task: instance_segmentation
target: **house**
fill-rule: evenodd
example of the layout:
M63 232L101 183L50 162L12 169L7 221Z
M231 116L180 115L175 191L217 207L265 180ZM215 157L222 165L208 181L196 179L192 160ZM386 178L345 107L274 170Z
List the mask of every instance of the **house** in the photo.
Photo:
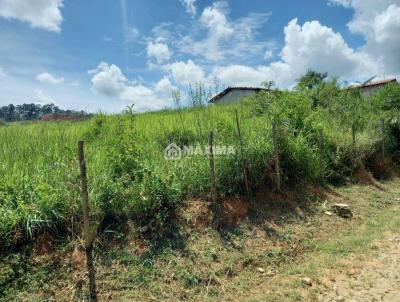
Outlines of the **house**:
M249 96L253 94L258 93L261 91L267 91L269 90L264 88L242 87L229 87L219 93L209 100L209 103L227 103L236 102L241 100L245 97Z
M390 83L395 83L397 82L396 78L390 78L392 79L376 81L372 82L373 81L360 85L351 86L350 89L360 89L362 95L365 96L371 96L378 90L382 88Z

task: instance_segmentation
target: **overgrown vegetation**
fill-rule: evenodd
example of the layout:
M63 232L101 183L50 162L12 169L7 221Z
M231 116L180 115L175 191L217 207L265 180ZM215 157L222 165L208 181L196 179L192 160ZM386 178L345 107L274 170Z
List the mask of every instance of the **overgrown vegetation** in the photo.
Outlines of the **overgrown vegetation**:
M308 182L323 184L345 182L356 169L381 152L382 140L384 140L385 154L397 159L399 140L400 85L393 84L381 90L373 98L364 98L357 91L340 89L333 81L321 81L316 85L305 85L294 91L278 91L262 92L237 104L206 106L200 101L190 108L132 115L132 109L123 115L97 115L88 121L55 123L51 122L4 127L0 129L0 217L0 239L3 247L15 245L35 236L41 229L56 233L73 234L80 220L79 175L76 152L78 139L85 139L90 198L96 220L101 222L103 230L112 224L122 224L133 221L139 233L154 239L176 236L174 212L183 201L193 198L207 199L210 191L209 160L206 155L185 156L180 160L165 160L164 149L171 141L179 145L207 146L208 131L214 130L216 145L235 146L235 155L216 157L217 188L220 196L246 195L244 169L248 180L251 195L260 190L274 189L274 147L272 141L272 122L276 122L283 186ZM235 110L238 110L243 146L241 150L236 127ZM380 119L385 119L385 128L382 134Z

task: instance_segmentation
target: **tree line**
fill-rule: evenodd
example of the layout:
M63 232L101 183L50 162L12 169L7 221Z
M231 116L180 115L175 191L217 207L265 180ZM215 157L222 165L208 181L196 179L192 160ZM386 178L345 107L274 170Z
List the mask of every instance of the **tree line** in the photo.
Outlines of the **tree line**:
M21 105L15 105L11 104L4 106L0 107L0 120L6 122L21 121L36 120L40 119L45 116L54 115L79 118L87 117L89 114L84 111L66 110L61 109L57 106L53 104L45 104L45 105L30 103L25 103Z

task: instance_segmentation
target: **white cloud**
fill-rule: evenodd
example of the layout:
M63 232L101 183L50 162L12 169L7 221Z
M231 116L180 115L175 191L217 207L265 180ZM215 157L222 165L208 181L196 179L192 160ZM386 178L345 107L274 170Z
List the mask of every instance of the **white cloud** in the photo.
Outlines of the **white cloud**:
M155 86L155 91L159 93L164 96L170 97L171 95L172 90L176 89L176 87L172 85L168 77L164 76Z
M351 3L351 0L328 0L328 5L333 5L331 6L340 5L346 7L350 7Z
M244 17L231 21L228 19L229 11L228 3L224 1L218 1L207 7L203 11L199 19L195 24L195 28L187 35L180 38L177 44L178 49L184 53L201 57L211 61L218 61L247 58L250 56L263 55L267 47L268 41L257 42L254 37L263 24L266 22L270 15L269 13L254 13ZM207 36L204 37L204 31Z
M51 31L60 32L60 26L63 19L60 9L63 5L63 0L34 0L36 1L28 0L0 0L0 17L11 19L9 18L17 19L21 21L28 22L33 28L42 28Z
M322 25L317 21L305 22L302 27L298 23L297 19L293 19L285 28L285 45L281 53L282 61L290 66L293 73L298 76L307 69L311 69L328 72L331 76L351 76L355 74L374 72L375 65L369 56L363 53L355 51L347 45L340 33L335 32L330 28Z
M188 60L186 63L182 61L178 61L174 63L164 66L165 69L171 73L175 81L179 84L186 85L204 80L204 72L202 68L194 63L192 60Z
M165 94L168 84L172 86L170 82L165 80L164 78L153 87L139 84L134 81L129 81L123 74L119 67L115 65L101 62L96 69L88 71L92 78L91 77L92 86L92 90L100 94L110 98L114 98L122 100L130 104L135 104L135 110L139 111L154 110L161 109L169 106L171 101L170 96Z
M203 80L207 82L215 76L227 85L235 85L258 86L264 80L275 80L279 86L291 87L300 76L310 69L328 73L332 76L338 76L342 80L360 80L376 74L381 75L397 74L400 67L399 55L400 51L400 0L328 0L330 5L341 5L355 10L354 18L348 25L351 33L364 35L367 44L356 49L349 46L339 32L335 32L332 28L325 26L318 21L310 21L300 24L297 19L290 21L284 29L285 38L283 47L278 51L276 41L257 41L255 37L259 30L263 26L270 14L252 14L238 19L230 20L228 3L223 1L215 2L210 6L206 7L195 22L190 34L181 36L178 42L174 45L178 51L196 58L197 62L210 66L214 61L219 63L213 67L208 75L204 76L202 65L192 68L191 64L182 61L167 65L166 69L170 71L173 79L179 84L185 84L199 80ZM279 55L279 59L265 65L255 66L245 65L253 58L271 60L275 55ZM189 77L188 73L198 75ZM197 74L192 69L200 70Z
M121 95L121 99L131 104L133 103L135 105L134 109L137 111L150 111L162 109L167 107L171 105L170 100L155 93L153 89L149 87L140 84L132 86L127 86L123 93Z
M212 73L212 77L216 77L224 84L230 86L245 86L258 87L262 82L266 80L266 76L265 72L263 72L262 68L254 68L249 66L239 65L231 65L223 67L215 67Z
M170 22L163 22L159 24L152 28L152 32L155 37L157 37L156 40L159 41L168 41L173 39L173 34L170 29L173 24Z
M49 73L45 72L43 73L41 73L36 76L36 80L37 80L43 83L55 84L59 84L64 82L64 78L62 77L58 78Z
M277 61L265 66L252 67L241 65L232 65L214 68L212 75L218 78L226 85L259 86L261 82L268 80L273 80L279 85L285 87L289 87L294 84L295 80L309 69L326 72L333 76L339 76L343 78L363 78L375 73L378 69L377 65L371 57L365 53L355 51L346 44L342 36L328 27L322 25L317 21L305 22L302 26L298 24L298 20L294 19L288 23L284 30L285 36L285 44L280 54L281 60Z
M214 39L217 40L227 38L233 34L234 32L233 26L228 22L226 17L224 11L227 7L227 3L223 2L216 2L211 6L205 8L201 16L200 21L210 30L209 35L210 33L210 39Z
M271 50L267 50L264 55L264 59L269 60L273 57L273 51Z
M113 64L109 65L109 63L101 62L96 69L88 71L90 75L92 75L91 81L92 83L92 89L97 92L104 95L109 96L118 96L122 93L126 86L128 81L122 73L119 67Z
M297 19L290 21L284 30L285 36L285 43L280 53L280 60L273 62L268 65L252 67L238 64L215 67L210 75L219 78L225 85L257 85L266 80L275 80L279 86L291 87L297 78L310 69L328 73L332 76L337 76L344 80L356 80L365 79L373 75L381 76L398 74L400 69L400 2L396 0L330 0L329 4L340 5L355 9L355 15L348 25L351 32L355 34L360 34L366 38L366 44L358 49L351 48L344 40L340 33L336 32L330 28L322 25L319 21L309 21L300 26ZM265 57L271 56L267 52Z
M172 53L167 44L160 42L152 42L150 41L147 45L147 56L150 58L155 58L158 64L159 63L160 64L169 60L172 54Z
M54 103L53 99L48 95L43 92L43 91L39 89L35 89L34 91L35 99L36 103L43 104L47 104Z
M378 1L372 0L330 0L331 4L342 5L346 7L350 7L354 9L354 15L352 20L348 23L348 27L352 33L364 36L366 40L366 44L362 47L361 51L370 55L377 61L386 73L398 73L400 68L400 62L399 58L400 48L400 0L382 0Z
M192 16L196 15L196 8L195 4L196 0L180 0L181 4L185 7L187 13Z

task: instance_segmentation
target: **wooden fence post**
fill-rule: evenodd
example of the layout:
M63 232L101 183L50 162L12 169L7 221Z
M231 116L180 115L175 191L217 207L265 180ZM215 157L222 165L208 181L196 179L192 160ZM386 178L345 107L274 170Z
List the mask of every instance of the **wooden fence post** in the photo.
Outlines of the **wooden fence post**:
M383 118L381 120L381 126L382 142L382 158L384 162L385 159L385 122Z
M353 145L357 144L356 143L356 133L355 124L353 121L352 126L352 137Z
M250 197L250 192L247 174L247 162L244 156L243 147L243 143L241 135L240 126L239 120L238 113L237 109L235 109L235 113L237 129L239 139L240 147L241 157L243 164L243 171L246 189L247 196Z
M322 129L318 129L318 142L319 148L322 152L323 146L323 133Z
M89 295L90 301L97 301L97 297L95 277L95 272L93 260L93 249L94 233L91 228L90 221L90 211L88 194L87 185L87 179L86 164L84 154L84 141L78 141L78 157L80 169L81 183L82 208L83 210L83 227L84 249L85 247L87 265L89 284Z
M280 167L279 148L278 136L277 129L277 124L276 119L273 119L272 126L272 136L274 148L274 157L275 167L276 183L278 191L282 190L281 189L281 182Z
M209 134L209 151L210 169L211 189L211 198L214 203L216 202L217 198L216 180L215 171L215 167L214 150L213 146L214 136L213 131L210 131Z

